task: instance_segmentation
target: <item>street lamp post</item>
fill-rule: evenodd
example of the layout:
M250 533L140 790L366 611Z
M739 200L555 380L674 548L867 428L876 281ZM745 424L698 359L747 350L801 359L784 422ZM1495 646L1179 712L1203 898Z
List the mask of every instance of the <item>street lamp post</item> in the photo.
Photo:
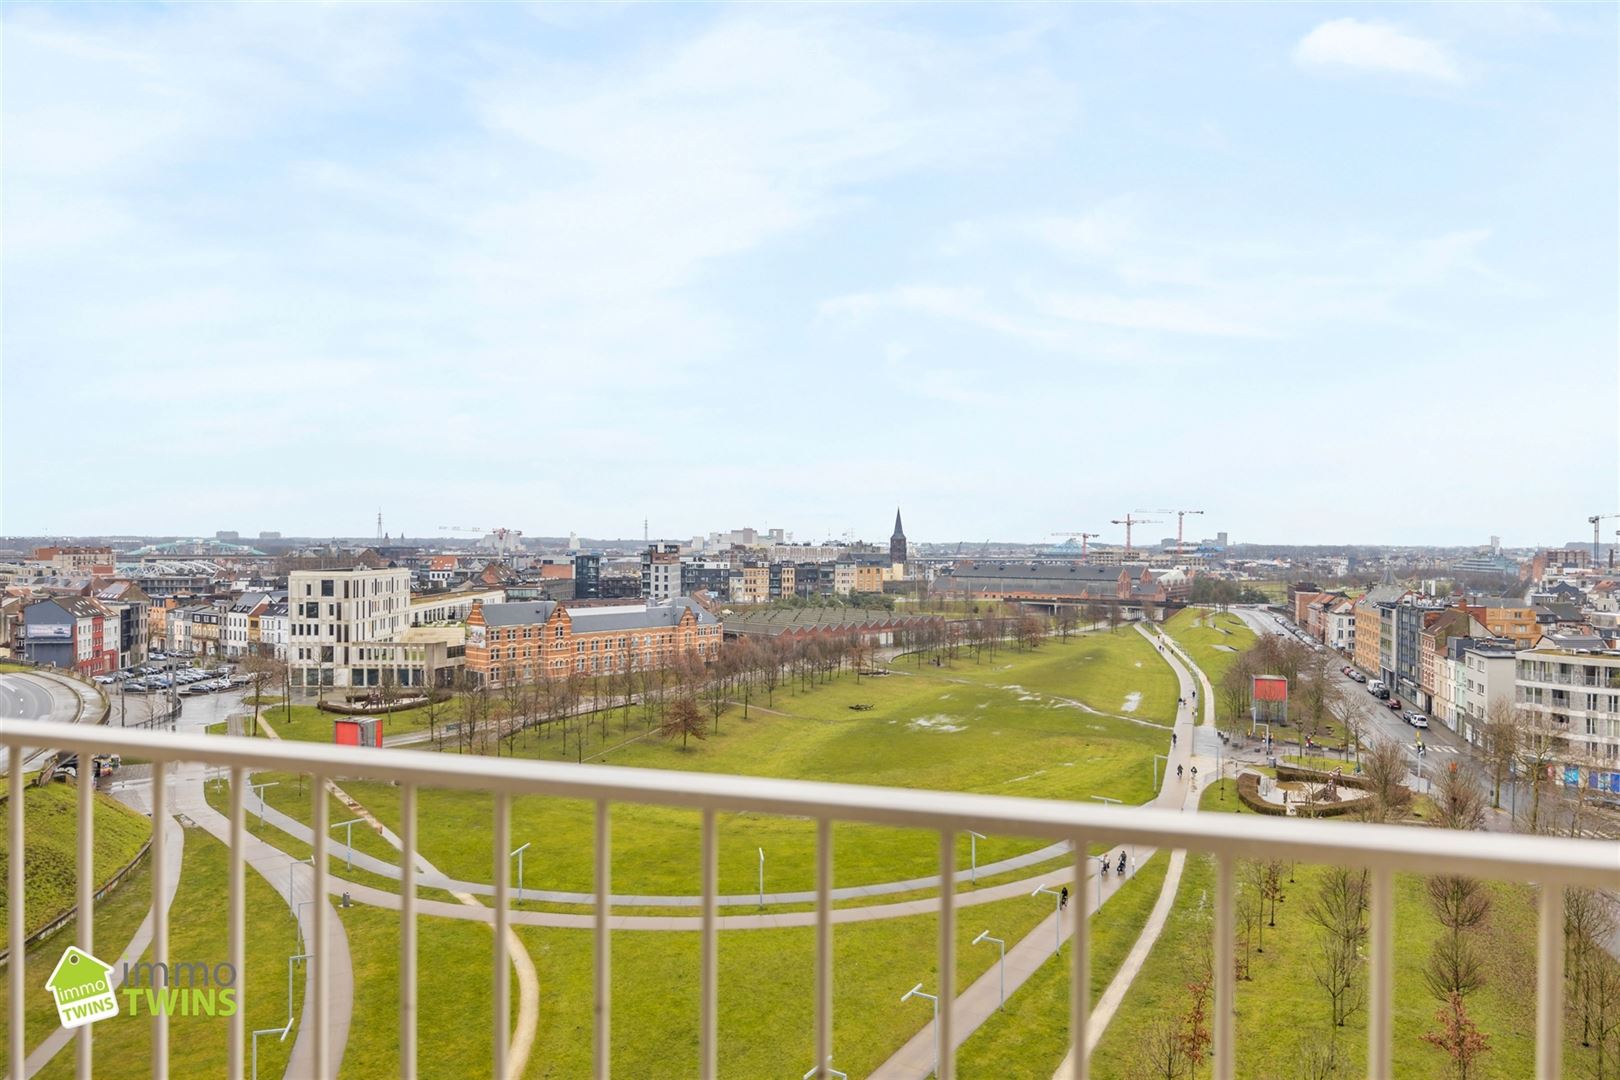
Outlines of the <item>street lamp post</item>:
M1104 802L1105 804L1122 805L1122 800L1106 796L1098 795L1091 795L1092 800ZM1134 844L1131 845L1132 858L1134 862Z
M1058 954L1061 944L1061 919L1060 914L1062 902L1062 895L1059 891L1053 890L1043 884L1037 886L1031 894L1032 897L1043 893L1053 895L1055 903L1054 910L1055 915L1054 940L1054 956Z
M762 847L757 849L759 858L759 876L758 880L759 902L759 906L762 910L764 904L763 898L764 894L764 867L765 859Z
M937 1076L940 1055L938 1017L939 1015L939 996L922 992L922 983L918 983L900 999L902 1003L915 996L929 999L933 1006L933 1020L935 1039L934 1072Z
M1166 779L1168 776L1168 756L1157 754L1153 756L1152 764L1153 772L1153 789L1157 792L1159 788L1158 771L1158 764L1161 760L1165 763L1166 773Z
M345 842L346 850L346 868L352 870L352 825L362 823L364 819L356 818L330 825L328 830L340 827L345 828L346 834Z
M261 819L261 827L264 823L266 809L264 795L264 790L271 786L279 786L279 782L266 782L268 783L249 784L250 791L257 794L261 805L260 811Z
M1000 995L1000 1008L1004 1009L1005 1003L1005 941L989 935L988 930L985 930L973 940L972 944L977 944L983 942L989 942L997 944L1000 950L999 971Z
M970 837L970 874L971 882L976 885L976 840L987 838L983 835L968 829L968 834ZM948 888L952 883L947 883Z
M509 859L516 858L517 862L517 899L520 903L523 899L524 863L524 853L531 843L527 841L509 854Z
M810 1080L819 1073L826 1078L837 1078L837 1080L848 1080L848 1074L831 1067L831 1057L830 1054L824 1066L819 1067L814 1066L804 1074L802 1080Z

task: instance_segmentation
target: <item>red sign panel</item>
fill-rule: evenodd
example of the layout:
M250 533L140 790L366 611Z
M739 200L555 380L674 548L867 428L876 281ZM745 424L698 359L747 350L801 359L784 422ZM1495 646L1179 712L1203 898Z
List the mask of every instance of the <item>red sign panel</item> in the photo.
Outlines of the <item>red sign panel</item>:
M1286 703L1288 699L1288 686L1287 681L1283 676L1261 675L1253 676L1252 698L1257 701L1276 702Z

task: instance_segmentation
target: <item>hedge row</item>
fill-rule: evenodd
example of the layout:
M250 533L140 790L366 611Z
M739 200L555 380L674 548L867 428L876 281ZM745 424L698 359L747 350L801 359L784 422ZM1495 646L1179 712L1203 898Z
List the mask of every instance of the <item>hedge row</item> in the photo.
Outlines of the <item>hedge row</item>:
M1240 801L1251 810L1257 813L1274 816L1286 816L1286 810L1281 806L1268 802L1261 797L1259 790L1260 775L1250 772L1246 772L1239 775L1237 783L1237 790Z

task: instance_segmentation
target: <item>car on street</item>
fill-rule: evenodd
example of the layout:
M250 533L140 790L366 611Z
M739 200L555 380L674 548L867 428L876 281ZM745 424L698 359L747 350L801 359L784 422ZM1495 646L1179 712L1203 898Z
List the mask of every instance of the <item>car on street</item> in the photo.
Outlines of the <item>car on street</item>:
M1414 728L1425 729L1429 728L1429 722L1425 715L1418 713L1412 713L1408 721Z
M1391 698L1387 703L1387 707L1398 714L1402 711L1402 705L1398 698Z

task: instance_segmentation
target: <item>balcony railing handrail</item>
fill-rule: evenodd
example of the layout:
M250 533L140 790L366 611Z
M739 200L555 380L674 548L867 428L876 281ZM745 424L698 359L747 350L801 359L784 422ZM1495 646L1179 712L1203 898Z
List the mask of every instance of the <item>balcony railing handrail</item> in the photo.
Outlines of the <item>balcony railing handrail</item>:
M1612 845L1565 837L1448 831L1440 844L1434 831L1403 826L1245 815L1191 814L1150 807L1117 807L1057 800L599 765L519 760L238 737L127 730L36 721L0 720L0 741L89 752L120 752L158 761L187 762L415 784L420 786L658 805L725 812L744 811L928 829L993 831L1061 840L1080 834L1126 843L1194 850L1241 857L1285 858L1433 874L1446 873L1599 888L1620 888L1620 859Z

